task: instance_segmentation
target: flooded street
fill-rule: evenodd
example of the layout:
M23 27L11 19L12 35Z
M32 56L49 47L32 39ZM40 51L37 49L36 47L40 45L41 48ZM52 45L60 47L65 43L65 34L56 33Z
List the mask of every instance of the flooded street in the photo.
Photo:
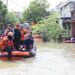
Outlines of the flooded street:
M52 44L46 43L48 44L44 43L38 43L37 46L38 50L37 48L37 56L34 58L29 58L20 60L12 61L2 61L1 59L0 64L0 75L75 75L75 44L56 44L58 43L53 44L52 42Z

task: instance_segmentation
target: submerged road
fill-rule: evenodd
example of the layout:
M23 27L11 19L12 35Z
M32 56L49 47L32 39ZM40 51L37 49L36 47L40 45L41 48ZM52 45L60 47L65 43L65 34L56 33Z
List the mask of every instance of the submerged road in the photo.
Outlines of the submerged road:
M38 47L37 56L35 58L31 58L19 60L13 61L4 61L0 60L0 75L75 75L75 50L74 43L72 46L71 44L65 45L61 44L60 46L58 43L59 48L53 47L55 48L51 48L50 46L45 45L42 47Z

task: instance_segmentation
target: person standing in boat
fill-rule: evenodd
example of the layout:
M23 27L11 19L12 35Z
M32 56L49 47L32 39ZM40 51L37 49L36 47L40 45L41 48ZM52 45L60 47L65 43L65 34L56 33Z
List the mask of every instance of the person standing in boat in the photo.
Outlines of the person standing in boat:
M14 46L16 50L19 50L21 37L20 26L21 25L17 24L14 30Z

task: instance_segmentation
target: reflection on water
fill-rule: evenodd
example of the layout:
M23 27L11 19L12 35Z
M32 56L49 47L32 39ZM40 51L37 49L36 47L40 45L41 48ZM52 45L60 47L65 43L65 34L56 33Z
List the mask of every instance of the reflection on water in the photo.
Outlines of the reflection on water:
M58 43L52 44L47 43L49 44L41 43L40 43L36 46L38 46L37 56L34 58L23 59L21 60L13 61L7 62L9 61L0 61L0 74L3 75L75 75L75 44L56 44Z

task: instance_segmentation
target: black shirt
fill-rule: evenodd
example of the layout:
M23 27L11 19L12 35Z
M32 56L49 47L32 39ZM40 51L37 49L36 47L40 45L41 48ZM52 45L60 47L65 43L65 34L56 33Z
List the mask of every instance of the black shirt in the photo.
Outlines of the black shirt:
M16 29L14 29L14 39L16 40L20 40L21 39L21 35L20 30Z
M33 39L27 39L24 41L24 45L25 45L27 50L30 50L30 45L32 45L33 47L34 41Z

